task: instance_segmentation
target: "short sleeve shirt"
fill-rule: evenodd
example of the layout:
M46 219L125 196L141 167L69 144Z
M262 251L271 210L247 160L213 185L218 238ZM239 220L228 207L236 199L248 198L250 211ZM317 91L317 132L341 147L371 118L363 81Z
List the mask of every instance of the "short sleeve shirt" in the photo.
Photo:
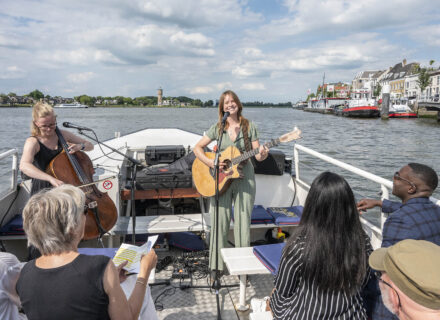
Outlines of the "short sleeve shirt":
M242 126L240 126L240 130L234 142L231 140L227 131L223 131L223 136L222 141L221 152L230 146L234 146L238 148L242 154L245 150L244 137L243 138ZM205 135L212 140L219 140L218 129L217 124L213 124L210 128L205 134ZM248 135L251 142L258 140L258 132L256 127L253 122L249 122L249 128Z

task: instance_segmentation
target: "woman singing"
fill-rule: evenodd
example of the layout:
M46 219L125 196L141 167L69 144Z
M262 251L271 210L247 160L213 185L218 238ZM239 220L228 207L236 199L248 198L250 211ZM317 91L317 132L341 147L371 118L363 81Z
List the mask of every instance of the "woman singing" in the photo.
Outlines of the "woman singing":
M329 172L324 172L313 181L306 200L300 224L289 239L283 251L278 272L275 278L275 287L270 302L270 306L275 319L367 319L366 311L363 306L361 291L366 284L370 274L368 263L368 257L372 251L369 239L362 228L353 193L347 182L339 175Z
M210 266L211 270L215 270L215 255L217 255L218 261L218 270L221 271L225 268L220 252L221 248L226 247L231 215L232 205L234 205L234 238L236 247L250 246L250 223L251 215L254 203L256 186L255 187L254 169L251 161L247 160L242 169L244 177L239 179L235 179L224 193L219 198L219 227L215 223L215 201L211 197L210 206L211 218L210 253ZM196 145L194 149L194 153L203 163L214 169L214 160L207 157L204 153L204 148L213 140L219 140L220 135L222 135L222 143L220 153L230 146L235 146L242 152L247 150L259 148L260 152L255 157L259 162L268 157L268 150L259 144L257 129L254 124L242 116L242 105L238 97L234 92L229 90L222 93L219 102L219 122L211 126L207 133ZM220 133L221 121L226 111L230 113L225 123L224 130ZM219 242L217 245L216 232L217 226L219 229ZM226 163L220 163L220 168L224 167Z
M63 182L44 172L52 159L63 150L55 130L57 124L56 120L56 116L52 107L48 104L44 102L37 102L34 106L32 112L31 135L26 141L24 145L22 157L20 163L20 169L24 174L32 179L31 196L42 189L63 184ZM93 145L89 142L67 131L61 130L62 134L69 145L70 154L79 151L88 151L93 150Z

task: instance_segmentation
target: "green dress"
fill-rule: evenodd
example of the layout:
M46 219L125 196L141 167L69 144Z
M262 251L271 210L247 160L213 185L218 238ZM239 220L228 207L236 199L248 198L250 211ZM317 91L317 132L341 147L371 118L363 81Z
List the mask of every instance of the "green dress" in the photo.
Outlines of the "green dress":
M217 247L215 216L215 197L210 198L211 231L210 238L210 269L215 270L215 254L218 253L218 270L224 270L224 263L220 251L221 248L227 247L228 234L230 227L232 205L234 205L234 241L236 247L245 247L250 245L250 222L255 198L256 186L255 182L254 169L251 161L247 160L247 162L243 167L243 178L234 179L228 188L219 198L219 243ZM242 129L240 126L240 130L235 141L232 141L226 131L223 132L221 151L232 145L238 148L243 154L245 147ZM258 140L258 133L255 125L250 121L248 135L251 142ZM217 123L206 132L206 136L212 140L218 140L218 134Z

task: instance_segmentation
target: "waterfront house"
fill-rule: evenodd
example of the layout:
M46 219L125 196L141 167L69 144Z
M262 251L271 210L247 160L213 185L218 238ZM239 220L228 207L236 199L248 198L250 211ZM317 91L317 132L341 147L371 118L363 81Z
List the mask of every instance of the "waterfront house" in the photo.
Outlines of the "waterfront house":
M382 87L387 84L390 86L390 93L391 97L397 99L405 96L405 77L416 74L417 70L419 66L419 63L415 62L407 64L406 58L403 61L397 64L393 67L389 71L383 78L381 83Z

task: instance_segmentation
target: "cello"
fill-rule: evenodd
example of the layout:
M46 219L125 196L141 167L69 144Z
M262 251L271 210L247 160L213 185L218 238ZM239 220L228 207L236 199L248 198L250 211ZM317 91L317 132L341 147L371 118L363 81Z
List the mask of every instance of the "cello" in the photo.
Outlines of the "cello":
M93 177L94 171L92 162L88 156L82 151L78 151L73 154L69 154L69 146L57 126L55 131L64 150L56 156L49 164L46 169L46 173L68 184L71 184L80 188L84 191L86 198L86 204L88 208L83 240L87 240L96 238L100 238L112 228L117 220L117 211L114 203L108 194L100 192L93 182Z

